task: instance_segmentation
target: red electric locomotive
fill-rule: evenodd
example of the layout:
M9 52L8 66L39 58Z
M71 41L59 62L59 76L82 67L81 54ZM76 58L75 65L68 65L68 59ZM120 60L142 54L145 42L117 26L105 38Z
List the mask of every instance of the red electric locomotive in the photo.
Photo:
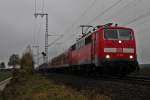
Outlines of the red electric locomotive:
M60 66L66 68L83 69L87 70L87 68L91 70L97 70L105 72L104 73L109 72L107 73L122 74L127 74L136 70L139 69L137 60L136 47L135 39L134 35L134 31L130 28L122 27L117 26L119 25L112 26L112 24L105 24L107 25L103 25L99 26L91 32L87 34L82 36L77 42L68 49L68 51L61 55L51 60L51 67L56 68L56 65L58 69Z

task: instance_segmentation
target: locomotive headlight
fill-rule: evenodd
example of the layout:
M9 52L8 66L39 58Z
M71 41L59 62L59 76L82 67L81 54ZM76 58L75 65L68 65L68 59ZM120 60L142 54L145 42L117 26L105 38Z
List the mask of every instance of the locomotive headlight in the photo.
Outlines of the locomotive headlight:
M120 39L119 41L118 41L120 45L122 42Z
M110 55L106 55L106 59L109 59L110 57Z
M131 59L135 58L131 55L128 57Z

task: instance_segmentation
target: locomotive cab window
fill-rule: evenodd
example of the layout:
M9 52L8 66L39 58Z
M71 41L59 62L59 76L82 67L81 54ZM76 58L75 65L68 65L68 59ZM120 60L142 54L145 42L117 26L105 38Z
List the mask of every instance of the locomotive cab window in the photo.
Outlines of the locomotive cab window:
M117 30L119 31L119 39L124 40L131 40L132 39L132 35L130 30L121 29Z
M127 29L105 29L104 32L104 38L107 40L131 40L132 38L131 30Z
M118 35L117 30L113 29L105 29L104 32L104 38L107 40L111 40L118 39Z

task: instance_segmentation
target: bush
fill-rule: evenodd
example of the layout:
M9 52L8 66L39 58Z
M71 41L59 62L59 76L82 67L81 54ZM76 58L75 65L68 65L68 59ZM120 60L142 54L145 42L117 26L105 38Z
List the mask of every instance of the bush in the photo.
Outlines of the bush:
M24 54L23 55L21 61L21 70L23 70L28 74L33 74L34 70L33 60L32 55L32 54L28 52Z

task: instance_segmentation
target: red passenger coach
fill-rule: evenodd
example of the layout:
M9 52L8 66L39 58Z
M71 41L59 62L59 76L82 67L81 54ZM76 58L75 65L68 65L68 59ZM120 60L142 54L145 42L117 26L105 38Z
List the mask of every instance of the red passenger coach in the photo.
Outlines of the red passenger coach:
M58 68L63 65L67 65L63 67L72 68L82 69L84 68L86 70L90 68L90 70L99 70L105 73L108 72L108 73L121 74L127 74L136 70L139 69L137 60L136 47L134 32L131 28L121 27L117 26L119 25L112 26L112 24L108 24L104 25L98 26L92 30L94 31L82 36L75 44L71 46L67 52L67 53L61 55L52 59L52 65L56 64Z
M63 67L61 68L69 66L69 52L67 51L63 53L56 57L51 60L50 64L51 68L58 68Z

